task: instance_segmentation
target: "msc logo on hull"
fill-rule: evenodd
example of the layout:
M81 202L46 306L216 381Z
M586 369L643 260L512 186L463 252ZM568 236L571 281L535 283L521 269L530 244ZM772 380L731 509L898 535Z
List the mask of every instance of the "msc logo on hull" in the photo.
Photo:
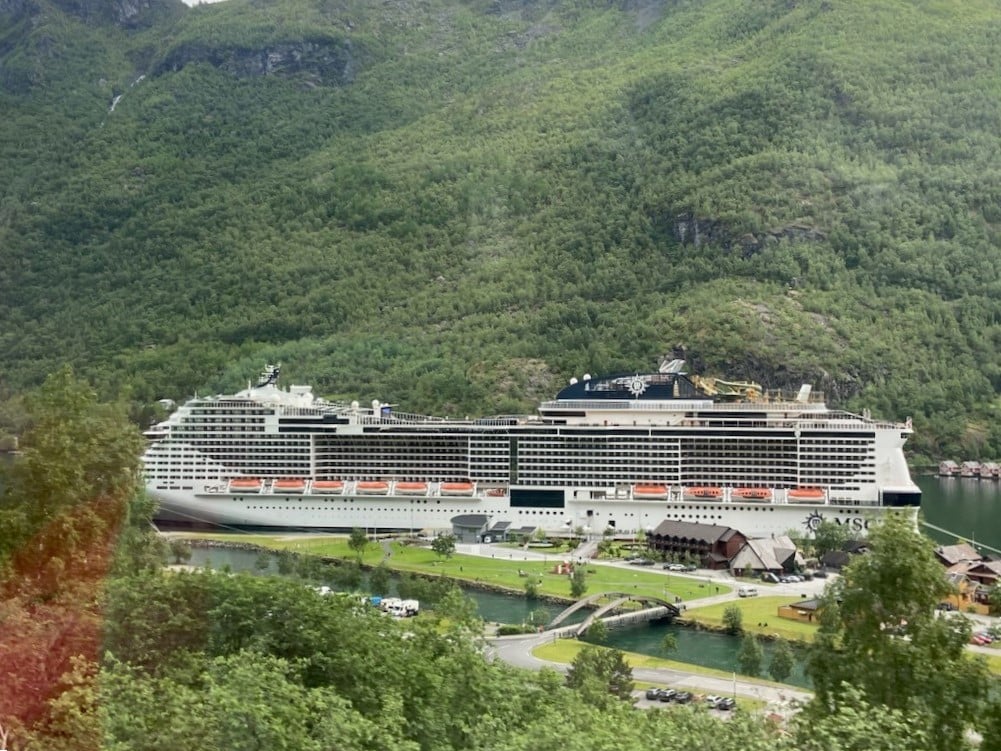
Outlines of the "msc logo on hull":
M869 529L870 520L862 517L840 517L834 516L829 519L838 525L847 526L852 530L858 532L863 532ZM808 515L803 523L807 530L814 533L825 518L820 512L813 512Z

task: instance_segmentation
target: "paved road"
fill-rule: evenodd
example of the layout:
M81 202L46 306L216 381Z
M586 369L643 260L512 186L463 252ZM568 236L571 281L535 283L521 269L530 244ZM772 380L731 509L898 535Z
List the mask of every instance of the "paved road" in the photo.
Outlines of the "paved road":
M633 670L635 680L673 687L681 686L712 694L745 696L765 701L770 709L782 712L789 707L789 701L801 701L811 698L809 692L792 688L780 689L740 680L718 678L672 669L644 669ZM560 637L552 633L519 637L502 637L489 640L493 655L510 664L537 671L545 666L565 673L568 666L538 659L530 653L535 647ZM702 570L690 573L668 572L658 567L644 568L647 572L687 577L734 588L724 593L685 602L687 607L694 608L738 599L736 588L740 583L727 572ZM529 548L514 551L507 546L481 545L457 545L457 551L473 555L488 555L527 560L557 560L577 558L577 551L565 555L539 552ZM762 596L816 597L822 593L829 579L814 579L806 582L769 585L756 583ZM603 561L591 559L588 565L602 565L634 570L638 568L622 561ZM999 623L1001 619L975 616L975 630ZM980 654L999 655L1001 650L970 644L967 649ZM642 699L637 703L649 706L655 704Z
M781 710L788 707L791 701L807 701L812 695L808 692L793 688L778 688L738 679L721 678L668 668L635 668L633 672L634 679L663 686L689 689L708 694L745 696L766 702L770 709ZM539 659L531 653L536 647L560 637L549 633L522 636L500 637L488 640L490 656L523 669L539 670L548 668L561 672L567 672L569 665ZM643 706L663 706L658 702L649 702L642 697L637 704Z

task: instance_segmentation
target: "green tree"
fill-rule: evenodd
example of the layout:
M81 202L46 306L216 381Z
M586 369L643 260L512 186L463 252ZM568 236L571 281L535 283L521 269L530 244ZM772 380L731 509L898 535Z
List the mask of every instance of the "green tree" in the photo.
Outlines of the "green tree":
M816 694L806 709L818 719L837 713L844 698L844 685L854 685L868 704L896 709L921 719L921 728L927 735L929 749L945 749L961 747L966 730L979 715L977 708L987 697L986 668L982 661L972 659L964 649L969 637L969 625L965 620L936 618L935 606L951 589L935 556L933 542L922 536L904 516L891 515L869 530L870 552L851 562L837 579L829 585L821 601L820 628L810 649L807 666Z
M550 619L548 612L543 609L535 609L530 612L527 619L527 625L536 628L546 625Z
M388 593L390 589L391 579L391 573L384 561L370 571L368 579L368 588L371 593L378 595L384 595Z
M856 534L846 525L839 524L831 520L823 519L813 530L813 545L817 557L822 558L826 553L842 550L848 541L856 538Z
M607 624L600 618L594 620L589 626L586 632L586 636L589 641L599 644L604 644L609 639L609 630Z
M678 641L676 635L670 632L666 633L661 641L660 646L661 651L668 655L670 655L676 652L678 648Z
M584 701L599 706L607 705L608 698L612 697L625 701L630 701L633 688L632 669L628 664L622 651L591 646L586 646L576 655L567 673L566 685L580 692Z
M742 626L743 616L741 608L735 605L730 605L725 608L722 617L724 628L727 633L734 635L741 633L744 630Z
M434 606L435 615L448 619L451 623L475 630L481 630L481 621L479 617L475 601L464 593L458 586L452 585L445 594Z
M1001 583L995 583L990 589L988 595L989 610L990 614L996 616L1001 614Z
M192 552L190 544L185 540L178 538L171 538L168 544L169 553L175 564L179 565L190 560L192 556Z
M260 549L255 557L254 566L255 570L262 571L268 570L271 564L271 560L272 556L271 552L265 549Z
M275 553L277 564L278 573L283 576L291 575L296 569L296 563L298 556L293 552L287 549L281 549Z
M787 641L780 639L776 644L773 650L768 670L770 675L775 681L784 682L791 675L795 662L795 657L791 648Z
M526 599L530 601L537 600L540 592L539 587L539 581L532 577L530 577L524 582L525 595Z
M448 559L454 554L456 547L456 537L452 534L442 534L435 537L431 544L432 549L438 557Z
M587 590L586 572L583 565L574 565L570 577L570 593L573 598L580 599L584 595Z
M741 645L737 657L741 672L746 675L755 676L760 674L764 656L762 647L756 635L752 634L745 634L741 641Z
M849 684L844 684L838 693L839 700L834 711L819 717L811 713L800 713L795 716L791 724L793 748L803 751L848 751L874 749L892 749L896 751L923 751L930 746L923 719L910 712L873 705L868 703L861 691Z
M356 527L351 530L348 542L349 548L354 551L359 562L361 561L369 541L366 531L360 528Z

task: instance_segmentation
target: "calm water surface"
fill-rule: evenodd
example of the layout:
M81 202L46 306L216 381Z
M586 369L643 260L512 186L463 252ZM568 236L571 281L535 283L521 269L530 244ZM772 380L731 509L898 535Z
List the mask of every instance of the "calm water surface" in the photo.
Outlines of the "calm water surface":
M924 530L933 539L944 544L954 544L958 536L973 540L977 545L990 547L1001 552L1001 482L962 478L944 478L925 476L916 479L922 490L922 516L927 525Z

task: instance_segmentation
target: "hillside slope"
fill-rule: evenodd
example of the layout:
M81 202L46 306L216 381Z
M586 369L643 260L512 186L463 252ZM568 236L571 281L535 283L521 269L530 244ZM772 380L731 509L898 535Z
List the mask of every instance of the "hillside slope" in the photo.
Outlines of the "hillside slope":
M887 417L914 415L919 453L1001 456L1001 433L994 413L1001 377L999 266L1001 87L1001 24L990 1L714 0L528 3L515 0L235 1L189 9L172 0L0 0L0 110L12 116L0 119L0 390L16 394L68 360L109 391L128 384L137 403L240 385L266 360L282 360L288 377L333 396L383 399L417 410L477 414L528 409L573 373L645 369L681 343L695 369L789 387L810 380L836 403Z

